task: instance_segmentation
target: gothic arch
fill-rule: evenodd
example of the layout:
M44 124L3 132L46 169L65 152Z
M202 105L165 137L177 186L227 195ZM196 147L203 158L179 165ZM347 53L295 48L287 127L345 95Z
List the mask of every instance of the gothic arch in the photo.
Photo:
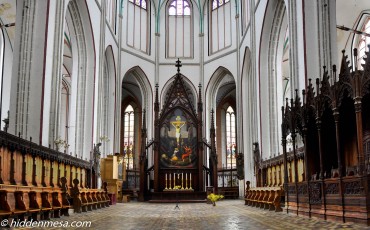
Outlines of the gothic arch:
M113 140L114 138L114 132L115 124L114 119L116 104L116 91L115 93L116 85L116 72L114 56L112 46L108 46L105 51L104 60L104 73L101 77L99 81L98 106L97 133L95 142L97 143L102 142L101 151L104 156L109 153L113 153L113 144L106 141L101 141L106 139Z
M140 91L140 98L144 99L143 100L139 102L142 104L142 108L147 110L151 109L153 100L153 90L151 85L146 74L145 73L139 66L135 66L128 70L125 74L122 81L122 85L124 88L124 82L127 77L131 76L132 80L131 82L133 82L139 87Z
M242 98L247 100L242 100L241 104L243 113L242 114L242 118L243 122L238 129L242 129L243 135L239 140L239 146L242 152L244 152L244 166L245 178L253 183L255 181L251 179L255 176L251 173L253 165L249 162L253 162L253 146L253 142L257 141L256 137L258 132L257 128L256 113L257 104L256 102L258 98L256 94L256 77L252 75L252 63L251 50L247 46L244 52L244 56L242 68L241 87L242 90L241 93Z
M269 154L279 154L279 128L281 123L280 108L283 104L283 85L282 87L283 77L282 65L283 57L283 50L285 45L285 35L288 28L288 20L287 9L284 0L273 0L268 3L266 10L266 15L262 31L260 46L259 74L260 78L260 116L269 116L269 122L261 122L261 146L265 146L266 150ZM288 84L291 85L291 77L289 73L288 76L284 76L289 81ZM286 96L291 97L291 95L287 95Z
M69 29L70 48L72 60L70 64L69 74L70 94L71 102L70 106L69 123L65 125L69 127L67 131L70 137L68 141L69 146L69 152L73 151L73 155L83 159L91 158L89 153L92 148L92 135L88 135L93 132L93 109L95 74L95 56L94 41L90 18L86 3L85 1L69 0L67 6L65 16L65 27ZM57 106L52 106L50 112L49 143L54 147L54 141L60 134L61 127L59 113L62 108ZM60 97L61 78L56 78L52 85L51 104L59 105ZM63 36L59 37L64 40Z
M186 76L182 75L182 79L184 82L187 88L189 88L191 91L190 99L192 102L194 106L195 106L198 100L197 95L197 90L193 83L189 80ZM175 75L169 79L164 85L161 91L160 96L160 101L163 102L165 101L165 97L170 89L172 83L175 79L176 75ZM164 104L160 105L163 106L163 105Z
M234 82L235 85L235 79L234 77L228 69L222 66L219 66L212 75L210 79L206 88L206 93L204 94L209 96L206 99L206 108L209 110L216 107L217 98L216 98L218 91L221 86L230 82Z
M215 71L210 79L206 88L206 105L207 111L214 110L215 112L216 138L216 146L218 158L218 167L220 168L224 166L226 157L227 142L226 139L226 111L228 106L231 106L236 114L238 114L236 103L236 88L235 79L229 70L224 67L220 66ZM207 127L211 127L211 122L209 118L209 114L206 114L207 120ZM206 134L206 138L210 135ZM207 129L206 132L210 132Z
M125 87L126 82L132 86L136 87L137 90L134 92L132 89L131 95L134 95L137 99L141 106L142 110L146 110L146 119L148 138L151 138L152 134L152 125L153 120L151 119L154 115L153 106L153 90L147 76L143 70L138 66L136 66L129 69L125 74L122 80L122 101L125 97L124 91L128 92L131 90L127 87Z

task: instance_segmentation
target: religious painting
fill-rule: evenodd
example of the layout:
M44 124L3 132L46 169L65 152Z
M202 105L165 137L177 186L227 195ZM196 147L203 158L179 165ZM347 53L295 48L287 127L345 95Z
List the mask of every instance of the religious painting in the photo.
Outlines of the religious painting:
M181 167L191 168L196 166L197 156L197 147L196 128L191 118L188 114L184 112L180 109L177 109L170 113L162 124L160 131L160 164L162 168L183 168Z

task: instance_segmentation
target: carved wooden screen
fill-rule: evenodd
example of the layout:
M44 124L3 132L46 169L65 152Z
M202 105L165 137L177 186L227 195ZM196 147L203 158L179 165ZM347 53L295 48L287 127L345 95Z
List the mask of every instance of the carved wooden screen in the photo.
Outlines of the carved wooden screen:
M181 65L179 61L177 63L178 71L166 94L162 109L159 115L159 107L158 94L156 91L155 116L155 141L156 145L155 149L154 178L154 192L163 191L166 187L170 186L170 176L172 176L172 187L177 183L190 186L196 191L203 190L203 150L199 145L202 139L201 122L201 113L197 114L194 107L195 99L193 92L187 86L184 81L179 69ZM201 107L201 99L198 103L198 111ZM173 181L175 174L179 180Z

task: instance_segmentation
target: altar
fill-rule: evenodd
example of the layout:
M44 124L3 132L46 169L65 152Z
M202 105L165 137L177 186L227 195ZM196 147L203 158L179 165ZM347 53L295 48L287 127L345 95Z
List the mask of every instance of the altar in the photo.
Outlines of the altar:
M148 200L154 202L173 202L177 200L180 202L205 202L206 198L205 185L206 179L209 174L207 170L203 147L202 119L203 115L203 105L201 95L201 85L199 85L199 95L195 94L184 81L184 77L180 72L181 62L177 60L177 73L167 92L163 103L159 103L158 86L156 84L156 91L154 107L154 131L153 152L154 162L152 167L145 164L148 154L143 148L141 155L141 185L139 197L142 200ZM162 111L159 110L159 104L163 104ZM145 129L142 137L146 136ZM151 187L147 188L147 184L151 184ZM195 106L197 103L197 111ZM151 180L152 184L148 181Z

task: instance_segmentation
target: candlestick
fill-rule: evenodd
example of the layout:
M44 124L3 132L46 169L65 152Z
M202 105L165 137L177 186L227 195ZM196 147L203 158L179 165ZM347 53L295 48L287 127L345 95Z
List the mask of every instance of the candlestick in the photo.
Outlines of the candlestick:
M183 172L181 177L182 185L181 189L184 189L183 184Z
M171 186L171 174L169 174L169 189L171 190L172 189Z
M165 175L165 190L169 189L167 187L167 172Z
M188 188L188 184L187 173L184 175L186 175L186 179L185 181L186 189L185 187L186 191Z
M189 189L192 189L191 182L191 172L190 174L190 180Z

